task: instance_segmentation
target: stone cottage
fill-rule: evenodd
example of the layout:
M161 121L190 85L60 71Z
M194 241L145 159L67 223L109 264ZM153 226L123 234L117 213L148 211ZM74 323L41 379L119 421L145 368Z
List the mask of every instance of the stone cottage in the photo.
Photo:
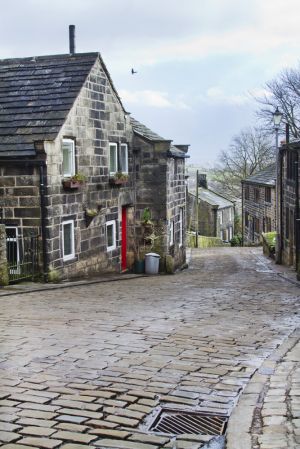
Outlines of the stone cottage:
M132 268L142 212L145 205L151 209L155 219L165 220L170 230L173 225L174 239L173 247L167 238L161 255L172 254L176 267L185 261L185 190L181 174L183 169L186 152L171 146L171 141L152 141L144 134L139 134L138 127L125 110L105 65L99 53L70 54L5 60L0 60L0 173L1 177L0 194L1 222L6 225L8 251L20 264L24 251L24 243L29 235L37 235L38 259L45 278L72 278L107 271L119 272Z
M198 232L200 235L220 238L222 241L227 242L231 240L234 234L234 225L235 203L226 198L220 194L208 188L207 180L205 174L200 174L198 181ZM188 197L188 207L189 211L188 228L192 231L196 231L196 194L189 192Z
M276 250L276 254L277 262L287 265L294 266L298 274L300 280L300 223L299 206L300 188L299 179L300 169L299 165L300 155L300 141L282 145L279 150L278 161L278 202L279 206L278 217L278 227L277 234L278 242Z
M246 244L256 244L260 243L261 235L264 232L276 231L276 164L272 164L265 169L253 175L242 181L242 221L243 243Z
M164 139L136 120L131 118L133 130L133 139L134 165L136 174L135 183L136 197L135 201L137 222L140 226L138 240L147 238L147 229L145 237L145 228L143 224L143 211L148 208L151 212L151 219L154 225L151 230L156 234L159 245L155 244L155 250L163 256L170 256L175 269L185 264L186 242L186 198L185 175L185 159L190 156L187 155L189 145L172 145L171 141Z

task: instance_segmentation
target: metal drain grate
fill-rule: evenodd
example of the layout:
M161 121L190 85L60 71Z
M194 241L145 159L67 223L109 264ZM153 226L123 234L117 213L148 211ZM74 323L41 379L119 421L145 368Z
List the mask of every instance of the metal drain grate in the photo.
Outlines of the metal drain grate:
M224 435L226 428L228 417L223 415L199 412L180 411L176 410L162 409L150 427L149 430L156 432L176 435L183 434L200 434L217 436L218 435Z

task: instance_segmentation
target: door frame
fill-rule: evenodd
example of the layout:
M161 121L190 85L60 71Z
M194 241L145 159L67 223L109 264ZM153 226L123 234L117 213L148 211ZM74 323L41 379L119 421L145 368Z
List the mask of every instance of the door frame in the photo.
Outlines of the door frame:
M122 212L121 233L121 271L123 271L127 270L127 206L122 206Z

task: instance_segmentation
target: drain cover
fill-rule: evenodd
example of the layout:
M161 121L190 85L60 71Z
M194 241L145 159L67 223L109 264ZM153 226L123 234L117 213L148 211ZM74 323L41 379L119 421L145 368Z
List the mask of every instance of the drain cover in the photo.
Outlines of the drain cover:
M176 435L183 434L196 434L215 435L213 436L222 435L225 433L228 417L223 415L199 412L182 411L166 409L162 409L157 416L151 425L149 430L156 432L165 433Z

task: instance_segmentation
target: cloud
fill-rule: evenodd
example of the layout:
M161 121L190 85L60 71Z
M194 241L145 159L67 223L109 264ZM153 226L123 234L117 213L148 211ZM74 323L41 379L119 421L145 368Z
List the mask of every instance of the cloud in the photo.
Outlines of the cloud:
M144 90L130 91L126 89L120 89L119 91L122 101L126 104L140 104L144 106L148 106L158 108L168 108L185 109L189 109L188 105L186 104L180 96L173 99L171 99L168 93L159 91L151 90Z
M252 0L240 9L235 1L226 2L227 14L222 7L222 2L212 1L211 12L207 8L202 11L207 23L203 24L199 17L199 9L194 5L193 15L198 21L198 28L193 24L192 28L182 26L179 33L174 34L170 32L156 35L141 34L139 40L133 35L128 36L128 40L123 42L113 48L113 59L121 64L125 64L125 60L132 60L141 65L152 65L174 61L194 61L217 55L246 55L250 58L260 57L264 58L274 52L287 63L292 63L298 50L297 44L300 39L299 14L292 14L291 11L298 11L296 0L275 0L275 5L269 0L260 1ZM157 29L153 22L152 32ZM222 10L217 10L217 3Z
M245 94L231 94L225 93L221 87L217 86L213 86L209 88L208 88L204 95L200 95L200 100L203 101L211 103L220 103L234 105L242 105L249 102L250 101L250 97Z

